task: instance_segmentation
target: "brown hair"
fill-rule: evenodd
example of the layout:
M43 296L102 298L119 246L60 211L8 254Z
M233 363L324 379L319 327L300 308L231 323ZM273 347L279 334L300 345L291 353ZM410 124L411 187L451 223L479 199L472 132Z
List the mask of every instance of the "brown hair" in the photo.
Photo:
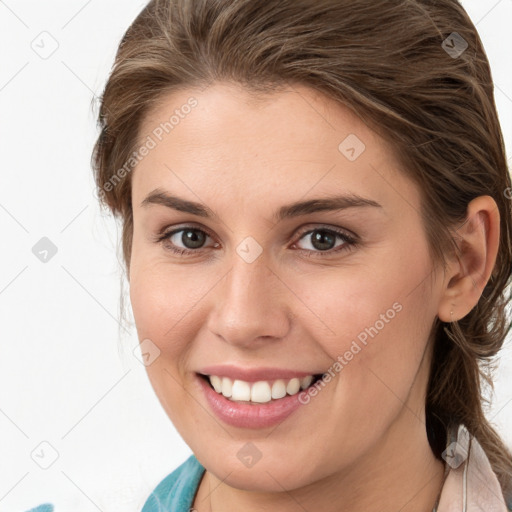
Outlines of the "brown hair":
M207 86L216 81L232 81L259 95L295 83L304 84L351 108L365 122L391 144L406 173L416 181L422 193L422 215L433 260L444 263L447 252L456 249L454 229L465 221L468 203L477 196L491 195L497 203L501 219L499 251L494 269L476 307L460 321L444 324L437 317L433 326L434 352L426 400L427 431L432 450L439 459L445 447L447 428L463 423L482 445L507 497L512 490L512 456L484 414L484 406L488 405L483 386L492 386L492 367L508 331L505 291L512 267L511 181L508 173L503 139L497 115L488 60L478 34L468 15L456 0L219 0L153 0L144 8L122 38L111 74L102 95L99 117L100 134L93 151L93 168L102 203L123 221L122 241L125 264L129 269L133 226L130 171L141 121L164 95L178 89Z

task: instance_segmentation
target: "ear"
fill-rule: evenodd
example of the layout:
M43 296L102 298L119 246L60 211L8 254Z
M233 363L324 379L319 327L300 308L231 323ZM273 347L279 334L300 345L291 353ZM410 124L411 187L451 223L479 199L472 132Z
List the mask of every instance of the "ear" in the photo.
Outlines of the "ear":
M495 264L499 245L500 231L500 217L498 207L493 198L487 195L477 197L469 203L465 222L454 231L454 238L457 242L458 250L447 266L443 288L438 311L439 319L444 322L451 322L459 320L468 314L476 305L481 296L482 292L490 277Z

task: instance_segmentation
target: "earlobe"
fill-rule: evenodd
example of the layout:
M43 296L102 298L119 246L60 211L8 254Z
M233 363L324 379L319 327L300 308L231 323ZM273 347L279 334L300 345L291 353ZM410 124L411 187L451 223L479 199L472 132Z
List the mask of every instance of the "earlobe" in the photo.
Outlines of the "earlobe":
M458 249L456 256L448 263L445 275L445 283L439 306L438 315L440 320L447 323L459 320L468 314L477 304L481 296L482 292L490 277L495 264L499 246L500 228L500 217L497 205L493 198L489 196L479 196L469 203L465 222L455 230L454 235Z

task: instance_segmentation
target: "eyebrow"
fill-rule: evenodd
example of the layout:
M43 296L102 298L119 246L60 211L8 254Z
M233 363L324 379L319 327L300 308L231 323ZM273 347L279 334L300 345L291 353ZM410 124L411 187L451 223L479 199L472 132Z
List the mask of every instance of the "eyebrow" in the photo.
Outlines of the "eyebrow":
M382 205L371 199L365 198L352 193L345 195L319 198L303 201L298 201L281 207L274 214L272 218L277 222L286 219L323 211L335 211L358 207L369 207L382 208ZM157 204L165 206L172 209L207 218L219 218L209 207L204 204L187 200L171 195L160 189L154 189L141 203L141 207L146 207L152 204Z

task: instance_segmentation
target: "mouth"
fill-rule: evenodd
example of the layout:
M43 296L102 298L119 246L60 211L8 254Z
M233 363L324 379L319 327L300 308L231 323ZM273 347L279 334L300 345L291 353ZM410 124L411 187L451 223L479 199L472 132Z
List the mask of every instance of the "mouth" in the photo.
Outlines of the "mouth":
M321 379L323 374L314 374L301 377L296 377L285 379L262 380L254 382L250 382L237 379L231 379L230 377L197 373L198 377L202 379L208 386L218 394L231 401L241 403L258 405L276 402L288 396L292 396L313 386L317 381Z

